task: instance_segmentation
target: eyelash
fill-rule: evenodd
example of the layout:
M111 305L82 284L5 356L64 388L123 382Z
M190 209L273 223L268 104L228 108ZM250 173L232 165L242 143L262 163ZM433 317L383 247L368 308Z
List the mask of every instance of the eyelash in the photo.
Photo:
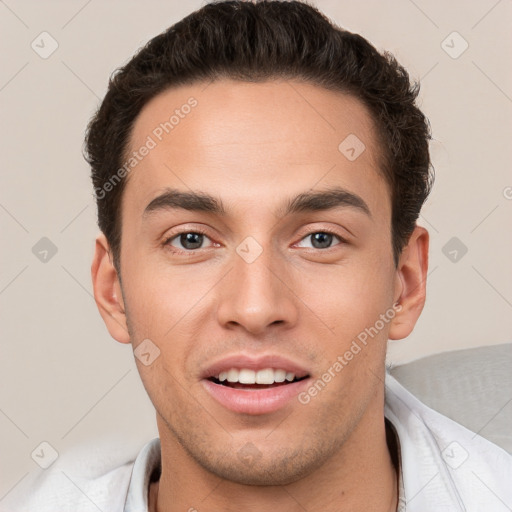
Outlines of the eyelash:
M196 228L192 230L185 230L175 233L171 236L165 239L163 243L163 246L172 252L176 254L186 254L193 255L200 249L184 250L180 250L170 245L171 241L183 234L191 233L204 235L209 238L207 232L200 228ZM299 242L312 235L318 233L323 233L332 235L339 239L340 243L335 245L340 245L348 242L336 232L332 230L328 229L322 229L320 230L314 230L302 236ZM324 249L308 248L313 250L326 252L335 247L334 246Z
M192 250L180 250L170 245L170 242L181 235L189 233L201 234L208 237L206 231L200 228L196 228L192 230L184 230L176 233L167 238L163 243L163 246L168 249L172 252L178 254L188 254L192 255L198 251L198 249Z

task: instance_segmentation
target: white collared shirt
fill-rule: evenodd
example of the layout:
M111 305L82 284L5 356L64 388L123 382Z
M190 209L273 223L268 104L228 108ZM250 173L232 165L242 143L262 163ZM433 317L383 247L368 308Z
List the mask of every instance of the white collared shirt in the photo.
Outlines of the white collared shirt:
M423 404L391 376L386 374L385 416L393 426L398 437L399 475L399 499L398 512L499 512L512 510L512 456L504 450ZM17 495L32 495L27 501L13 503L5 509L6 503L0 502L0 512L99 512L148 512L148 492L150 480L160 473L160 440L155 438L144 446L135 460L109 471L97 478L83 479L60 470L48 470L36 481L37 487L18 491Z

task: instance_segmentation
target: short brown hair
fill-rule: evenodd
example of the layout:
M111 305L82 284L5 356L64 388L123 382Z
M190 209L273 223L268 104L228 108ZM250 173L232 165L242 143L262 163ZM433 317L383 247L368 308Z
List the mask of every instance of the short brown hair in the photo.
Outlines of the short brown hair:
M411 83L407 72L389 52L380 53L363 37L338 27L312 6L302 1L263 1L228 1L212 2L197 10L152 39L125 65L114 72L110 79L107 92L98 110L88 125L84 155L92 169L92 180L96 191L103 191L125 160L134 123L142 108L154 97L168 88L191 83L226 78L254 82L276 79L299 79L332 90L349 93L360 100L373 115L382 152L382 171L391 190L392 217L391 222L392 248L395 265L414 228L422 206L430 191L433 180L428 144L431 137L429 122L416 105L419 83ZM121 196L127 178L123 178L105 194L96 195L99 226L110 244L116 269L120 272L121 218Z

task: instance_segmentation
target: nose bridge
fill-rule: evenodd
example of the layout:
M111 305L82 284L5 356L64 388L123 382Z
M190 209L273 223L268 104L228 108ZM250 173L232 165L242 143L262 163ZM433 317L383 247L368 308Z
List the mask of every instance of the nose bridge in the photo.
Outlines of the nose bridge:
M286 284L286 274L283 263L272 246L271 240L265 239L264 245L260 244L254 237L248 236L237 246L233 256L232 269L223 287L218 311L219 321L224 325L236 323L255 334L260 333L271 325L279 323L290 324L294 323L297 317L296 310L291 291Z

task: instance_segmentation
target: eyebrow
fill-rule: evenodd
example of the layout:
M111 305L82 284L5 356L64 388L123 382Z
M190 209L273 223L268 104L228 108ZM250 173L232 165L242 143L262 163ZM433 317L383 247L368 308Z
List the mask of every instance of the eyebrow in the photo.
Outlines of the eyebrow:
M279 208L277 216L284 216L300 212L319 211L325 211L341 207L349 207L365 213L368 217L372 217L369 207L361 197L340 187L336 187L322 191L310 191L302 193L288 200L283 207ZM188 192L169 188L153 199L146 207L143 213L143 217L147 217L156 212L175 209L210 213L225 217L227 213L221 199L201 192Z

